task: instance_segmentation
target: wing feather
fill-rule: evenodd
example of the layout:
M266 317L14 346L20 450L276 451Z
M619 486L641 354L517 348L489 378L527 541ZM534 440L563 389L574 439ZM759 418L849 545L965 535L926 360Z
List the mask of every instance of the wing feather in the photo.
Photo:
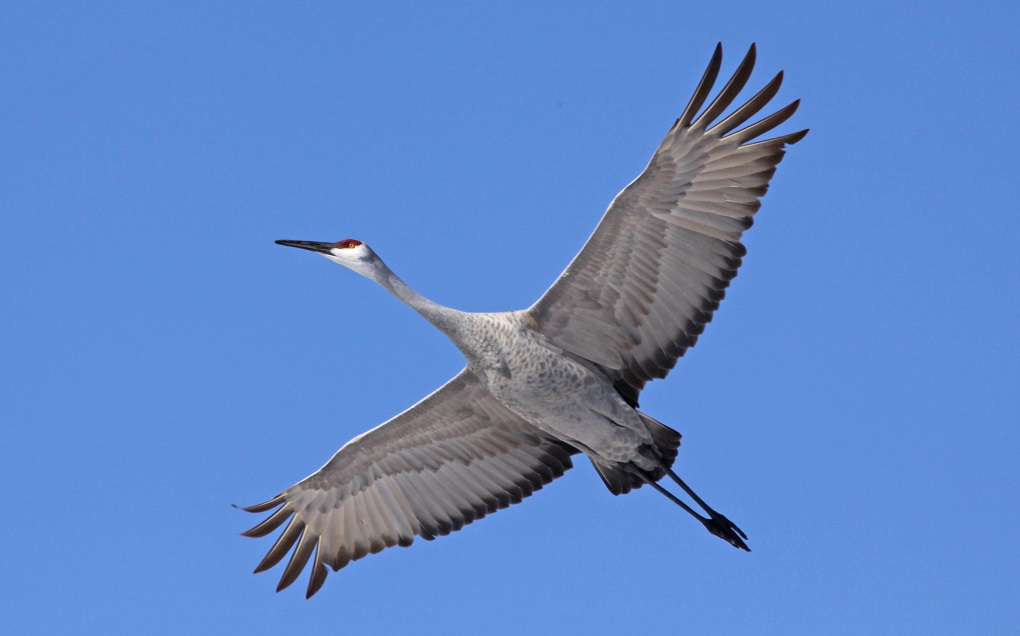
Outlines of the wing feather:
M428 539L448 534L490 513L522 500L570 468L572 451L550 439L501 405L466 369L414 407L346 444L320 470L268 501L244 510L272 514L242 535L254 537L265 536L288 523L255 572L267 571L292 553L279 582L278 591L290 586L308 564L312 564L306 595L311 596L321 588L327 575L326 565L337 571L352 561L393 546L410 546L416 535Z
M692 127L707 128L733 101L744 87L751 75L756 59L756 47L753 43L747 53L730 79L717 96L698 119L693 123Z
M563 350L594 363L633 406L647 381L665 376L687 349L693 345L719 305L746 252L740 237L750 226L786 146L801 140L807 130L759 141L754 140L788 120L798 108L799 100L739 130L776 96L783 79L782 71L746 102L715 124L749 81L757 53L753 44L731 78L699 116L698 112L710 96L721 65L721 46L717 46L709 66L686 108L657 149L646 169L614 199L589 240L552 287L528 310L539 330Z

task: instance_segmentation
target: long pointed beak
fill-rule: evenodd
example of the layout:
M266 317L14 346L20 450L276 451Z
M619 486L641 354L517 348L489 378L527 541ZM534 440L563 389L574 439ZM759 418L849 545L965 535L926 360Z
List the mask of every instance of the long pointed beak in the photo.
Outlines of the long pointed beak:
M305 241L283 240L277 240L276 243L280 245L298 248L308 250L319 253L330 254L330 249L336 247L336 243Z

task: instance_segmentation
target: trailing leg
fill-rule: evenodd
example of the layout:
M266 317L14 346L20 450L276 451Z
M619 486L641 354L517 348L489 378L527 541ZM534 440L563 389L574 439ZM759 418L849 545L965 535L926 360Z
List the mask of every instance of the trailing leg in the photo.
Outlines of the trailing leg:
M667 474L709 515L711 519L736 531L743 539L747 539L747 535L727 518L710 507L689 487L684 482L677 474L670 469L667 469ZM742 547L749 551L748 547L741 545L735 547Z
M726 541L735 547L748 551L751 551L744 541L748 537L739 528L723 515L719 514L708 506L671 470L667 469L667 474L683 488L685 492L695 500L708 514L708 518L703 517L684 502L660 485L642 474L644 481L700 521L710 533Z

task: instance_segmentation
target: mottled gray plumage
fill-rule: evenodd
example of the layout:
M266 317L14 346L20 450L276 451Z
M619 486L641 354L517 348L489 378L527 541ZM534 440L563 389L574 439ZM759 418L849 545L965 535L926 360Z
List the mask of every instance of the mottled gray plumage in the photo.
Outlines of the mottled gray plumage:
M753 45L731 79L699 116L722 64L719 46L694 96L641 175L616 197L587 243L556 282L529 310L501 313L465 313L436 304L408 288L367 245L351 239L335 243L278 241L287 245L315 251L378 282L444 332L464 353L468 367L414 407L347 443L319 471L270 500L245 510L273 513L244 535L261 537L287 524L255 572L271 568L291 553L278 588L288 587L311 560L308 597L322 586L329 566L336 570L361 557L394 545L409 546L416 535L430 540L523 499L571 467L571 455L584 452L614 495L648 483L700 520L711 533L746 551L745 534L724 516L711 509L671 470L681 435L637 410L639 393L649 380L664 377L710 321L745 252L741 242L786 146L802 139L806 130L762 141L753 141L793 115L797 102L737 131L775 96L783 77L781 73L743 105L715 124L745 85L755 61ZM668 474L709 516L702 516L656 482Z

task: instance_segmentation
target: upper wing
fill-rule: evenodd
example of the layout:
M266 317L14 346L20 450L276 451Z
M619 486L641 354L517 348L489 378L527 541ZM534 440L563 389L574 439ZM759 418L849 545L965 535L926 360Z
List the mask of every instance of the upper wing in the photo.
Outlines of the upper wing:
M712 124L732 103L751 74L755 58L754 44L726 86L696 120L695 116L709 96L721 64L722 51L719 45L690 103L660 145L645 170L615 198L589 240L552 287L528 310L542 332L559 346L598 365L633 406L646 381L664 377L709 322L746 252L739 238L749 226L787 145L801 140L808 130L751 143L785 121L796 111L799 100L736 132L732 132L756 114L776 95L782 80L782 71L746 103L718 123Z
M309 597L321 587L327 575L326 564L337 570L349 562L394 545L409 546L416 534L426 539L448 534L487 514L521 501L572 466L571 451L542 435L538 430L505 408L466 369L404 413L348 442L317 472L268 501L245 509L251 512L266 512L280 506L272 515L243 535L260 538L291 520L255 571L270 569L297 545L282 575L278 591L292 584L315 551L307 592Z

